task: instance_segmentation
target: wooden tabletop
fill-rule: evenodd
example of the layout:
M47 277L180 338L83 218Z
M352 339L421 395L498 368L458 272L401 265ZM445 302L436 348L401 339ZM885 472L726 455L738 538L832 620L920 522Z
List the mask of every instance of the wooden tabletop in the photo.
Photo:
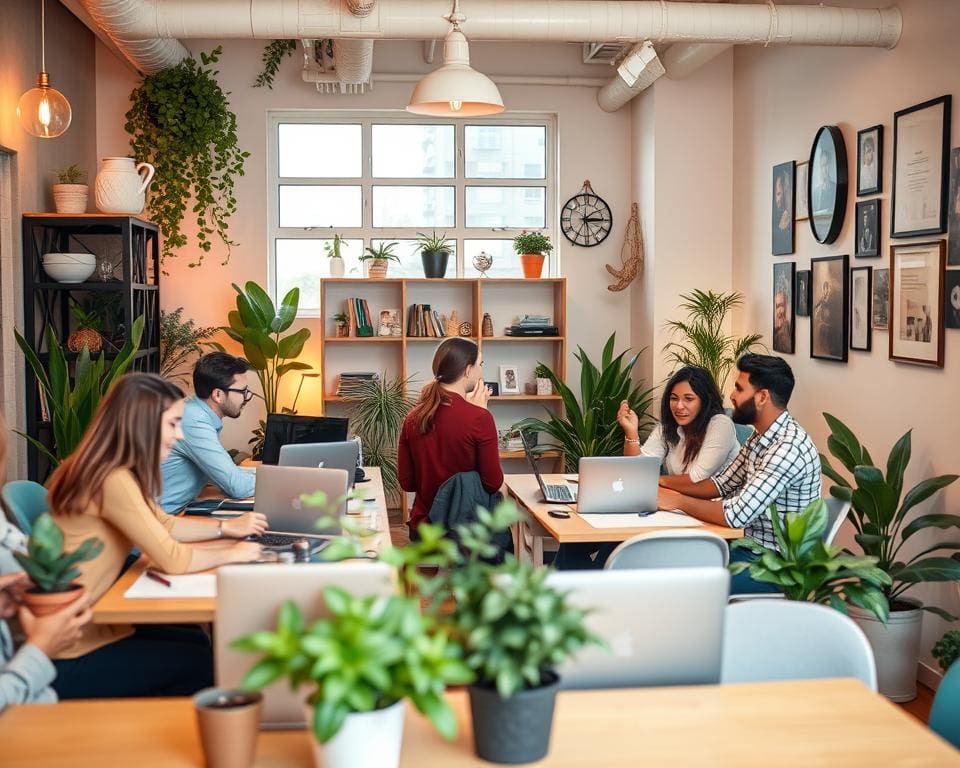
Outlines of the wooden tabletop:
M598 691L570 691L559 694L548 757L538 765L558 768L664 766L759 768L794 766L798 768L866 768L908 766L915 768L960 766L960 754L916 720L857 681L846 679L753 684ZM73 768L140 765L155 768L200 768L203 760L190 699L70 701L54 705L25 705L10 707L0 718L1 761L5 768ZM408 706L400 764L407 768L458 768L490 766L474 756L466 692L447 693L458 717L460 735L452 743L442 739L422 716ZM305 731L264 731L259 735L257 766L275 768L308 768L313 765L310 743Z
M94 606L93 623L98 624L124 624L209 623L214 620L216 598L127 598L123 595L149 565L148 560L142 556L126 573L122 575ZM369 480L358 486L366 498L375 498L378 506L380 535L377 544L378 549L382 550L391 544L389 524L381 476L379 467L369 467L364 469Z
M521 507L527 510L542 528L560 543L591 542L620 542L637 535L678 528L677 526L659 527L594 528L576 513L576 504L552 504L544 502L536 478L533 474L505 475L505 482L509 493ZM682 530L706 530L727 539L737 539L743 536L743 530L705 523L695 528L683 526ZM567 475L544 474L545 483L566 483ZM571 516L566 519L551 517L547 512L552 509L571 510Z

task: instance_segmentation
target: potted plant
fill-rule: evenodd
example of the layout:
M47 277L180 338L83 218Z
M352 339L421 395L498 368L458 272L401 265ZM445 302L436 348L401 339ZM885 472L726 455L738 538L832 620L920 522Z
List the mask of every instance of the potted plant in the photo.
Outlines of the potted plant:
M341 250L344 237L338 233L334 233L332 241L324 243L323 247L329 259L330 276L334 278L342 278L345 273L345 264L342 257Z
M185 383L191 378L182 370L192 356L202 354L202 344L206 342L218 332L218 327L198 327L193 319L182 320L183 306L171 312L160 311L160 376Z
M539 396L548 396L553 394L552 382L550 376L550 369L542 363L538 363L535 368L536 388L536 394Z
M451 242L445 234L438 236L434 230L430 236L417 232L417 239L421 252L421 257L425 278L445 278L449 256L452 250Z
M81 575L76 567L79 563L95 559L103 549L103 544L98 538L92 537L85 540L72 552L64 552L64 537L60 528L49 513L44 513L35 520L29 539L26 553L14 552L14 556L34 585L23 592L22 600L34 615L41 616L56 612L79 597L81 593L81 586L74 581Z
M315 745L315 760L318 768L396 768L399 764L404 715L404 699L409 699L447 739L456 736L456 717L444 697L445 686L466 684L473 678L463 659L463 650L433 618L422 615L418 597L353 596L337 586L328 586L322 595L330 616L309 623L292 600L282 606L275 631L259 631L235 640L232 647L264 655L246 674L243 687L258 690L283 677L296 689L307 687L308 720Z
M530 279L536 279L540 278L545 257L554 247L547 236L543 234L524 231L513 239L513 248L520 256L524 277Z
M349 317L346 312L338 312L333 318L335 325L336 336L340 338L347 337L349 336Z
M960 658L960 630L949 630L943 636L934 646L932 650L932 654L937 660L942 671L946 672L951 666L955 662Z
M87 176L85 171L81 170L78 165L74 164L56 171L58 182L52 186L54 202L56 212L61 214L80 213L86 213L89 190L86 182Z
M103 347L103 326L101 318L94 312L90 311L79 304L73 304L70 309L77 325L76 329L69 334L67 341L67 347L70 352L77 353L86 348L91 355L100 353Z
M890 620L884 625L865 612L853 610L852 614L870 640L876 658L879 691L895 702L909 701L916 697L916 674L920 648L922 612L929 611L951 621L957 618L940 608L923 604L905 594L914 585L927 582L954 582L960 579L960 542L942 540L911 555L904 551L904 545L916 534L927 529L960 529L960 515L927 513L906 522L912 509L955 481L958 475L943 475L923 480L904 494L904 476L911 457L911 431L907 431L894 445L887 459L885 472L874 464L870 454L846 425L828 413L823 413L831 432L826 443L830 452L852 476L853 483L835 469L824 454L820 455L823 473L837 485L830 490L836 495L846 494L851 500L850 520L856 532L855 540L865 554L876 558L880 569L889 574L892 582L883 589L890 604Z
M382 242L375 248L371 246L366 248L364 252L360 257L361 261L368 262L368 278L381 279L386 278L389 262L392 261L399 263L399 258L393 253L393 249L397 246L397 242Z

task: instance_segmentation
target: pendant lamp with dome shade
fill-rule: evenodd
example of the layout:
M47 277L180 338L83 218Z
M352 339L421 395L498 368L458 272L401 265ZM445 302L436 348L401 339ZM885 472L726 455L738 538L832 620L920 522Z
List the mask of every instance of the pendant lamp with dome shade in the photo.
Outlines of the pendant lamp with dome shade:
M18 102L17 114L23 128L32 135L42 138L54 138L63 134L69 127L72 117L71 105L63 94L50 86L48 74L45 65L45 0L41 0L41 69L37 78L37 85L23 94Z

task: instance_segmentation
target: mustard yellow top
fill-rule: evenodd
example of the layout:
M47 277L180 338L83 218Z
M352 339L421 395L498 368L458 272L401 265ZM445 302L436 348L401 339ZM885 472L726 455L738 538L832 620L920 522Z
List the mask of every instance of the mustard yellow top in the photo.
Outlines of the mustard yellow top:
M72 550L88 537L98 537L104 544L104 549L96 559L78 565L81 572L79 581L90 593L91 603L95 603L116 580L131 549L138 548L163 572L177 574L187 571L192 557L191 548L175 540L170 533L176 519L161 510L152 500L145 499L132 473L126 469L118 469L107 476L103 486L102 504L92 503L84 513L77 515L57 515L56 519L64 533L66 551ZM80 641L56 657L63 659L76 658L133 634L133 627L126 625L95 625L91 623L83 628Z

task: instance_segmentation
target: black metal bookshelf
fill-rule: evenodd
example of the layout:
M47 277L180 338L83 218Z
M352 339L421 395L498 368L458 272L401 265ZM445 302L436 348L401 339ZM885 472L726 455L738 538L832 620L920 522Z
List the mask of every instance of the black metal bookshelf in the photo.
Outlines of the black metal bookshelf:
M23 239L24 313L23 337L32 343L42 363L48 358L47 329L52 327L64 348L66 360L72 364L80 355L66 351L67 338L77 327L70 307L77 303L100 307L102 312L110 315L110 327L103 329L103 351L108 363L122 347L136 318L144 316L144 327L139 350L129 369L157 373L160 362L160 305L159 300L160 266L159 230L155 224L139 217L95 214L24 214L22 223ZM63 283L52 280L43 270L42 256L51 252L93 254L98 261L93 275L82 283ZM26 433L47 445L51 437L50 426L43 418L36 377L28 364L26 368ZM28 476L41 482L50 473L45 458L31 444L28 449Z

